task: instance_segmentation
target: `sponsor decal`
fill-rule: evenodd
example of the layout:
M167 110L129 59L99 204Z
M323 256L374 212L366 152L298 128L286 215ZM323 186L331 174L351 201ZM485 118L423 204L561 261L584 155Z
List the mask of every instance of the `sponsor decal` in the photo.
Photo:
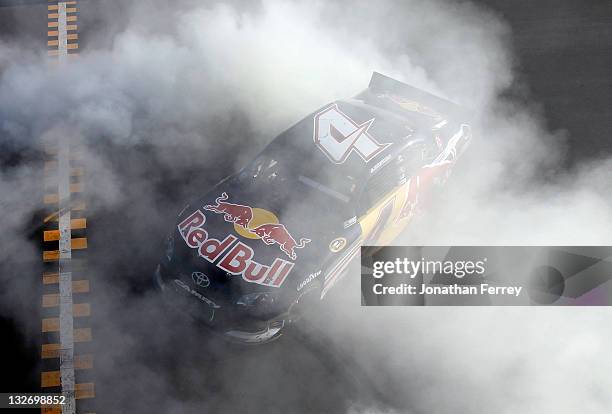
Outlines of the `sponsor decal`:
M209 286L210 284L210 280L207 275L201 272L197 271L193 272L192 272L191 276L193 281L196 285L204 288Z
M393 95L389 95L389 98L399 105L402 108L408 111L413 112L417 112L429 116L433 118L441 119L442 116L437 112L431 108L424 105L418 102L403 98L399 96Z
M216 266L232 275L240 275L247 282L276 287L280 287L293 267L293 263L279 258L275 259L271 265L264 265L254 260L254 252L252 248L237 240L236 236L228 235L222 241L210 237L207 231L202 227L207 219L201 210L197 210L178 225L178 229L185 242L190 248L198 250L199 256L212 263L216 263Z
M297 248L302 248L312 240L305 238L300 238L298 242L294 239L283 224L275 224L270 223L266 224L263 224L250 231L260 237L265 244L269 245L277 243L281 250L294 261L297 257L295 250Z
M310 274L309 274L307 278L306 278L298 285L297 290L298 291L299 291L304 288L304 287L315 279L321 274L321 270L318 271Z
M357 218L358 217L354 216L348 220L345 221L343 225L343 226L345 229L353 225L357 222Z
M179 279L174 279L175 284L177 285L188 292L207 304L211 307L215 309L219 308L219 307L216 303L200 294L200 293L194 290L182 281ZM214 312L211 316L210 320L212 320L214 316Z
M347 244L347 239L342 237L340 237L331 241L329 245L329 250L334 253L338 253L339 252L345 248Z
M228 222L234 223L234 230L240 235L246 238L253 239L260 239L267 245L278 244L280 249L292 260L296 260L297 256L295 249L299 249L305 247L311 240L307 238L301 238L297 241L289 232L285 226L279 222L278 218L271 212L264 209L237 204L227 203L228 196L225 192L220 196L216 200L217 205L210 205L204 206L204 209L220 214L224 214L224 220Z
M206 210L212 211L219 214L223 214L225 221L234 223L247 229L249 223L253 216L253 213L251 207L238 204L228 203L228 195L224 191L216 200L216 205L207 205L203 207Z
M370 169L370 173L373 173L380 168L390 161L392 157L391 158L391 154L389 154L379 161Z
M371 160L388 146L391 143L380 143L370 135L368 131L375 119L375 117L361 124L358 124L340 110L337 104L333 104L314 115L314 127L313 138L316 145L328 158L332 162L338 164L344 163L352 152L357 153L366 163Z

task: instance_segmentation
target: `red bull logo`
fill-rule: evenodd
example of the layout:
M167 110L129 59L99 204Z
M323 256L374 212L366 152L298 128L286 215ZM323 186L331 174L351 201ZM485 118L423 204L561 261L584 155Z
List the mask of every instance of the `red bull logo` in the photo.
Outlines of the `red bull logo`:
M206 210L212 211L219 214L223 214L225 221L234 223L245 228L248 228L249 223L253 217L253 212L251 207L243 205L226 202L228 200L228 196L226 192L223 192L221 196L216 199L216 205L207 205L203 207Z
M254 260L254 251L247 245L237 240L235 236L229 235L222 240L212 238L203 227L207 217L198 209L179 224L178 229L185 242L190 248L198 250L199 256L232 275L241 275L244 280L250 283L255 283L267 286L280 287L295 264L276 257L271 265L264 265Z
M295 249L301 249L312 240L305 238L300 238L298 242L272 212L259 208L236 204L227 202L228 198L228 194L224 192L216 200L216 205L205 205L204 209L220 214L223 214L224 220L234 224L234 229L239 235L249 239L260 239L267 245L278 244L280 249L292 260L296 260L297 256Z
M302 248L312 240L305 238L300 238L298 243L289 233L283 224L279 224L267 223L250 230L253 233L260 237L263 242L268 245L274 244L278 244L281 250L293 260L297 258L295 251L296 248Z

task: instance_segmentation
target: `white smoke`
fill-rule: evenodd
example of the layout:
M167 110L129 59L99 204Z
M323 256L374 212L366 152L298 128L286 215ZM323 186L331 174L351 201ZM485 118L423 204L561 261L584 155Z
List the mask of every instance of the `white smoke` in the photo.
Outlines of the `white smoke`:
M419 244L610 244L612 227L609 191L611 161L601 160L582 164L568 172L563 170L564 134L548 132L535 103L502 97L509 87L516 87L509 27L493 13L471 3L436 0L428 2L285 2L269 0L254 5L188 2L140 2L127 7L111 1L98 6L111 33L90 34L91 47L67 65L47 65L43 54L23 52L17 43L0 43L0 131L4 145L20 149L34 147L39 138L62 127L79 133L86 144L84 157L90 178L87 194L91 214L113 210L133 218L130 229L97 228L94 237L110 239L107 253L138 261L154 258L148 234L160 237L187 197L202 193L214 182L244 164L275 135L326 102L353 95L365 88L373 70L455 100L472 110L477 135L461 170L452 180L444 200L407 233L408 241ZM605 345L611 339L606 310L492 309L359 309L359 289L351 281L318 331L356 364L341 369L367 376L368 383L386 395L385 401L361 399L355 394L335 397L334 408L360 412L557 412L606 412L610 404L610 360ZM133 411L162 407L169 412L194 412L249 407L249 401L237 401L235 389L256 388L249 398L264 409L316 410L317 402L331 404L331 397L321 397L336 373L328 372L329 383L312 385L311 395L301 388L301 381L315 376L316 356L274 347L275 357L217 364L217 382L204 380L199 366L168 356L176 348L196 362L203 345L159 310L148 298L135 298L104 280L106 268L99 268L96 275L99 286L95 325L99 333L99 382L108 386L125 372L135 373L141 385L115 389L115 408ZM22 236L31 211L36 209L36 165L27 164L1 172L0 187L3 208L11 211L0 219L9 241L4 252L35 250ZM178 364L162 375L149 366L153 363L132 351L151 330L157 332L148 352ZM26 282L1 275L19 300L27 295ZM171 200L160 195L159 183L168 178L177 184ZM4 307L23 313L17 301L2 295ZM187 402L172 376L193 392ZM130 155L129 168L117 161L123 151ZM276 387L276 397L262 396L269 387ZM136 236L121 238L121 231L143 237L134 245ZM151 398L140 406L133 395ZM38 323L20 315L24 323Z

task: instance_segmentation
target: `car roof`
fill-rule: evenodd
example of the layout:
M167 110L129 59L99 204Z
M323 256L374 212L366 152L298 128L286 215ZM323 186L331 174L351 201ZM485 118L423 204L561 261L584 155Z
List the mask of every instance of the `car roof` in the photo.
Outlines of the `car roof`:
M296 172L307 171L321 173L357 176L366 176L375 172L376 166L400 150L420 131L430 131L435 124L440 122L441 116L417 111L394 111L382 105L388 97L374 96L362 93L353 99L336 101L322 107L317 111L310 114L293 126L279 135L264 151L265 154L289 162ZM348 155L344 161L339 163L331 161L315 142L315 119L318 114L334 106L358 125L373 120L366 132L379 143L388 145L373 157L366 160L354 151Z

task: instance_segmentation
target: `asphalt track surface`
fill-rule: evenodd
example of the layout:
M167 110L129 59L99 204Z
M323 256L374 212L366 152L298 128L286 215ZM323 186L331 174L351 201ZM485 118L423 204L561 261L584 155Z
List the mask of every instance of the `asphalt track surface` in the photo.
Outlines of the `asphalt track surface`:
M408 408L367 381L367 375L359 371L359 364L338 350L329 339L317 333L316 327L310 326L294 336L275 343L265 349L231 352L217 344L209 344L205 349L206 355L195 351L179 352L183 343L202 339L183 338L162 341L163 347L150 340L151 335L168 335L160 330L132 336L136 354L143 364L151 367L148 375L174 378L175 388L167 391L175 399L189 401L205 389L217 395L210 408L227 409L227 402L249 399L255 407L292 411L300 407L306 412L336 412L345 409L348 400L379 401L382 406ZM488 0L480 2L497 11L512 27L514 48L519 60L519 74L530 89L534 100L541 103L550 129L568 131L570 162L612 153L612 118L608 110L612 95L612 1L574 0ZM27 343L10 319L0 319L5 348L3 355L10 355L10 361L3 361L2 391L38 391L37 344ZM46 2L42 5L0 1L0 37L25 39L33 47L46 41ZM156 259L153 253L130 258L116 257L111 244L96 244L94 236L90 247L91 267L103 269L105 276L116 283L117 289L140 297L138 283L131 283ZM136 171L130 168L131 160L148 156L146 146L132 149L121 148L114 156L117 171L129 179L131 175L148 174L161 197L172 198L174 186L190 180L188 176L171 178L156 166L155 160L149 160L151 171ZM92 222L91 234L107 233L106 241L120 236L129 243L142 243L142 235L122 233L131 208L127 204L123 210L101 212ZM116 388L131 387L137 379L124 376L114 377L103 369L96 384L98 411L127 412L124 401L110 399ZM100 4L92 0L79 2L82 48L97 46L89 41L87 30L110 31L97 16ZM265 380L257 376L259 372L277 376L274 393L266 393L255 384ZM124 325L115 326L113 332L100 325L97 330L99 335L122 335L133 323L127 319ZM164 224L152 223L146 240L161 240L166 229ZM205 361L196 371L204 373L197 382L185 382L180 379L194 375L193 360ZM220 378L240 373L234 387L226 387ZM95 353L103 365L105 349L102 345ZM12 158L1 158L3 164L13 163L18 154L12 154ZM278 360L283 360L283 369L272 369ZM170 221L174 210L168 202L167 213ZM140 403L135 400L130 403L135 412ZM101 151L113 151L112 147L105 146ZM294 390L297 377L300 389ZM168 347L175 347L176 351L168 352Z

